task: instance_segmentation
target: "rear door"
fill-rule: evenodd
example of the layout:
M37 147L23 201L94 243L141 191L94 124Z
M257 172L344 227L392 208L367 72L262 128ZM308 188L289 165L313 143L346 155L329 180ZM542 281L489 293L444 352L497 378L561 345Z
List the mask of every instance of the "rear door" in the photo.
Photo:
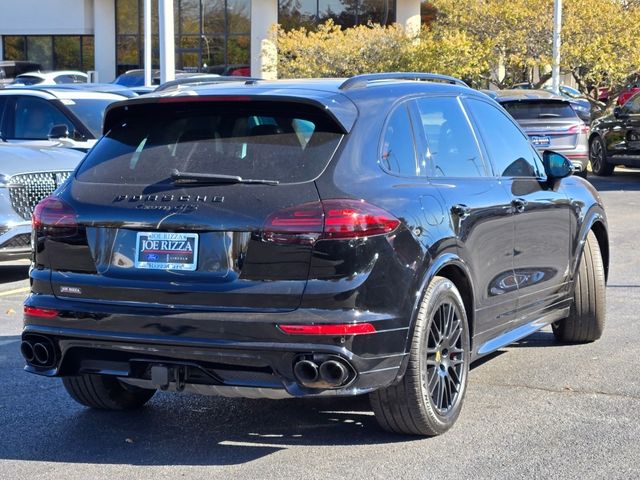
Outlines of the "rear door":
M448 219L455 234L459 255L469 268L475 296L474 346L482 345L483 339L495 336L510 325L516 313L518 290L513 280L514 222L510 207L510 197L499 179L492 176L490 166L483 153L468 118L457 97L428 97L415 100L427 151L421 152L420 161L427 165L427 173L432 183L444 197Z
M314 181L330 160L343 135L338 125L317 107L281 102L240 102L230 101L158 105L147 105L112 128L87 157L61 198L74 209L84 238L47 243L45 260L52 267L52 287L57 296L88 300L164 304L237 310L292 310L298 306L307 280L314 232L322 229L322 213ZM287 234L289 226L308 225L308 235Z

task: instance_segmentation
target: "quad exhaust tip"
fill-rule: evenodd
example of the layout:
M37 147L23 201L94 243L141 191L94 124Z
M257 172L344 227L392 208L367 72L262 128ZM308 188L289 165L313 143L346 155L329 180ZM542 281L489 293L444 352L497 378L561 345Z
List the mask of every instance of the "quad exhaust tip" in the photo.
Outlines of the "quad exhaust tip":
M297 381L302 385L309 388L338 388L347 384L350 378L352 370L350 366L344 361L338 358L326 358L314 361L305 358L294 363L293 371Z
M21 342L20 349L21 353L27 363L32 366L39 367L51 367L54 365L56 357L55 350L53 343L50 339L40 336L28 336Z

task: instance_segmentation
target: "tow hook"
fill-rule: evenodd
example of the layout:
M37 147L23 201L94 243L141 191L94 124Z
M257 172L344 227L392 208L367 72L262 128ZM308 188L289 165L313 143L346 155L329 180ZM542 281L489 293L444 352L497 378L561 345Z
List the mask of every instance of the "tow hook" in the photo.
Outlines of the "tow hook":
M175 383L176 391L180 392L184 390L186 384L187 374L187 367L182 365L175 366L153 365L151 368L151 381L153 385L161 390L167 390L171 382Z

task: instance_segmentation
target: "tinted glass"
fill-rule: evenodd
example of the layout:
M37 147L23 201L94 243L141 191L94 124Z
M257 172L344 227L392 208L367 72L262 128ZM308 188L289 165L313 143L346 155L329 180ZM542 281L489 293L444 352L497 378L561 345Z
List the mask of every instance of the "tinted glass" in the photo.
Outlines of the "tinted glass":
M439 98L423 98L416 101L421 120L423 133L426 140L425 145L427 150L419 155L421 167L425 167L430 176L445 177L471 177L487 175L488 172L482 158L474 133L458 100L452 97L443 97Z
M12 83L12 84L21 85L35 85L43 82L44 80L43 78L35 76L34 76L23 75L16 77Z
M7 102L7 97L1 97L0 95L0 139L4 138L6 131L5 133L2 129L3 123L3 117L5 106Z
M18 97L16 101L14 139L47 139L48 134L53 126L62 124L67 125L69 132L72 133L75 129L71 121L66 117L57 109L47 101L39 98L27 97Z
M77 99L73 100L64 100L65 105L71 110L90 131L94 137L99 138L102 134L102 127L105 109L108 105L114 102L114 100L96 99Z
M381 160L381 166L391 173L404 176L414 176L418 175L413 134L408 112L406 106L402 105L392 113L387 124L382 145Z
M550 119L577 119L576 113L568 103L561 101L525 101L517 102L505 102L500 104L517 120Z
M112 129L88 155L78 174L78 180L91 182L134 184L169 183L171 171L175 169L183 172L232 175L244 178L276 180L283 183L309 181L318 176L329 162L342 136L333 122L320 111L296 104L293 108L281 104L251 105L225 102L223 106L208 102L201 105L192 105L181 111L172 105L149 106L144 114L128 118L126 122Z
M508 116L496 107L484 101L469 99L467 104L495 169L495 173L500 176L514 176L537 177L542 176L543 168L539 156L529 142L528 138L524 135Z
M625 113L630 114L636 114L640 113L640 95L636 94L627 101L622 108Z

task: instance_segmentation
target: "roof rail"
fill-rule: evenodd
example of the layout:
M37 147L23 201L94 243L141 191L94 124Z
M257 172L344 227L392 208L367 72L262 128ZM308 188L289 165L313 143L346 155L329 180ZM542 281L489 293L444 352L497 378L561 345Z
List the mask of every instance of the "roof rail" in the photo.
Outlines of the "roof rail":
M461 80L451 76L437 74L416 72L388 72L384 73L362 74L351 77L342 83L339 87L340 90L350 90L350 89L366 87L369 82L380 80L403 80L430 81L448 83L468 87L466 83Z

